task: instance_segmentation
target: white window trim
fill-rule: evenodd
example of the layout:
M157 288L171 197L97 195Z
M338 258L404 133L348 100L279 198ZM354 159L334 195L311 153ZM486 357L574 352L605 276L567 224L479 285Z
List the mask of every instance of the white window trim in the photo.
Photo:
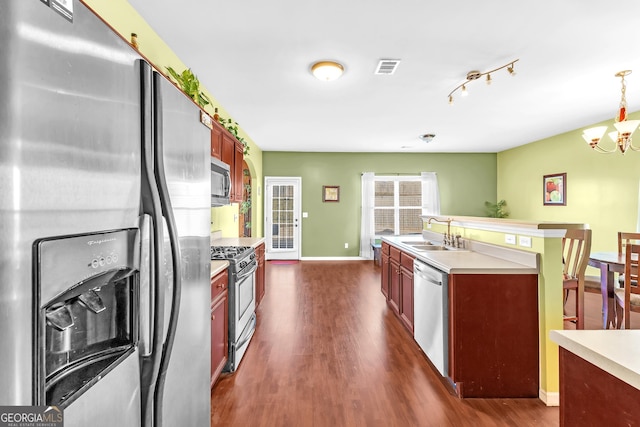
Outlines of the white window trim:
M376 207L373 205L375 189L375 181L394 181L394 186L399 186L400 181L422 181L422 215L440 215L440 199L436 172L423 172L418 176L394 176L380 175L376 176L373 172L366 172L362 174L362 206L361 225L360 256L367 259L373 259L373 251L371 246L371 242L374 237L374 227L373 214ZM388 209L394 209L394 230L399 230L399 209L406 208L416 208L414 207L399 207L399 187L394 187L394 206ZM386 207L379 207L380 210Z

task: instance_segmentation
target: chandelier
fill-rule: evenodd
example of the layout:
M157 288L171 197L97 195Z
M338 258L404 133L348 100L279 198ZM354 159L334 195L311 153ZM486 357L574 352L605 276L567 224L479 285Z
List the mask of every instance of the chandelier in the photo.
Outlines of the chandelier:
M617 144L613 148L609 149L602 148L599 144L602 138L607 130L607 126L600 126L583 130L582 136L589 146L597 152L602 153L612 153L619 149L623 155L629 148L634 151L640 151L640 149L632 145L632 135L640 123L640 120L627 120L627 106L625 94L626 90L625 76L631 74L632 70L623 70L614 75L621 78L621 99L618 114L615 120L614 126L616 130L608 133L609 137Z
M468 95L467 84L472 81L476 80L483 76L487 76L486 77L485 81L487 85L491 85L492 81L491 74L502 69L506 68L509 74L510 75L515 77L516 73L514 69L514 64L520 59L515 59L515 60L497 68L484 72L482 72L475 70L470 71L467 73L466 80L455 88L448 94L449 104L452 105L454 100L452 95L459 89L461 89L461 96L465 97Z

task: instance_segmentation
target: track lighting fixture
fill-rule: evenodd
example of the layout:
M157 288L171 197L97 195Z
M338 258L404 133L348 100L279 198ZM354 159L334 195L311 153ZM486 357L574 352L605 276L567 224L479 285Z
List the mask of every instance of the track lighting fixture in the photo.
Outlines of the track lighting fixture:
M452 105L454 100L453 99L453 94L459 89L461 89L461 96L468 96L467 85L468 83L481 77L486 75L486 84L491 85L492 81L491 74L499 70L506 68L508 72L512 77L516 75L514 68L515 63L520 59L516 59L500 67L484 72L473 70L467 73L466 80L459 85L455 88L448 94L449 104Z

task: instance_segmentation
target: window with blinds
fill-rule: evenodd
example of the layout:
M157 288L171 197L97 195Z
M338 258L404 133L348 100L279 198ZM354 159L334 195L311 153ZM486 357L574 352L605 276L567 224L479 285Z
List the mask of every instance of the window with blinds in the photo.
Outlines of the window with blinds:
M414 233L421 233L423 224L421 218L422 210L422 185L419 177L387 177L381 178L375 177L374 211L374 234L379 235L400 235Z

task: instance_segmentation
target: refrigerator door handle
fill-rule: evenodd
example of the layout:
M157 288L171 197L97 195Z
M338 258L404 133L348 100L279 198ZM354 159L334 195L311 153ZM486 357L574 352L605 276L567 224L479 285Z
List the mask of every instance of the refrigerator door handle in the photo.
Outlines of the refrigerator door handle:
M154 99L153 122L155 146L154 171L163 216L166 222L171 250L171 260L173 271L172 301L166 336L162 352L158 376L155 389L154 402L154 427L162 427L162 408L165 380L168 369L178 321L182 287L182 261L178 238L177 225L174 217L165 173L163 149L163 108L161 86L162 75L153 71L153 95Z
M141 395L143 426L148 427L154 426L155 399L155 393L161 364L164 327L164 288L161 281L162 277L161 270L163 263L163 232L162 209L154 171L153 124L153 111L152 70L149 64L142 60L137 60L140 67L141 88L142 154L141 178L142 214L148 216L150 248L149 259L149 273L150 302L149 313L151 317L149 321L149 340L146 344L146 355L141 356Z
M142 214L140 222L141 246L140 250L141 258L140 264L139 305L139 353L141 357L147 357L151 356L153 348L153 324L155 290L153 285L156 271L152 257L154 253L154 248L153 235L151 231L153 224L152 218L146 214Z

